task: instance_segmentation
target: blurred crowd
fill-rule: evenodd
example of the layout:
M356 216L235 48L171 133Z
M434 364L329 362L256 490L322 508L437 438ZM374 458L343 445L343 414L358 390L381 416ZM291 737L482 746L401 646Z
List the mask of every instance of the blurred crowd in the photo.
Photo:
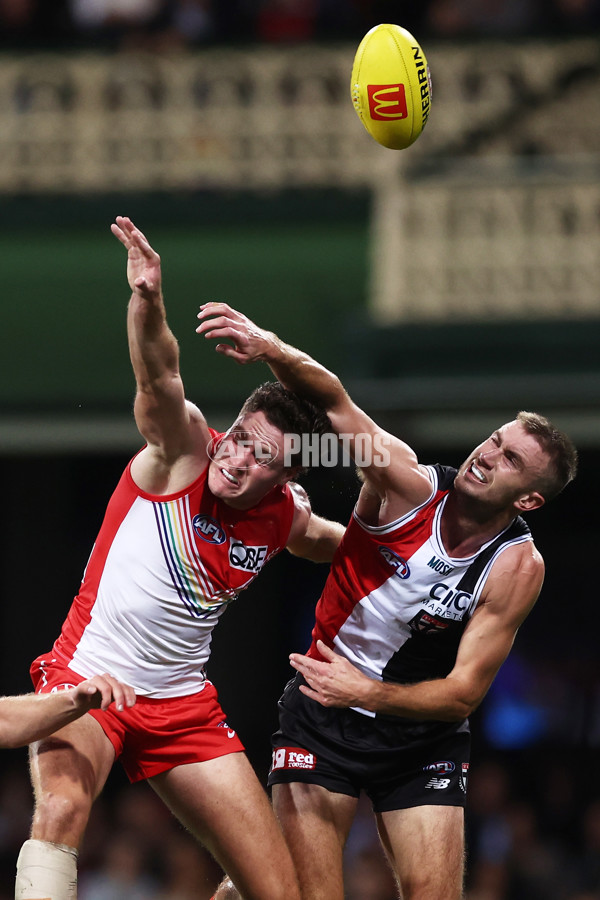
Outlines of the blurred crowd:
M423 0L419 3L399 2L391 4L389 0L0 0L0 46L3 50L61 46L119 49L141 47L158 51L223 43L294 43L308 41L355 40L376 23L392 21L409 29L420 39L457 39L479 37L525 37L535 35L587 34L600 28L600 0Z
M600 900L600 799L591 751L573 763L573 755L540 747L514 753L484 753L471 765L467 817L468 875L465 900ZM96 803L80 856L79 900L209 900L222 874L210 856L185 832L145 783L130 786L116 768L105 792ZM21 843L27 838L31 812L31 798L24 751L3 751L8 761L0 777L0 900L12 900L15 862ZM346 850L346 900L396 900L397 892L379 845L369 804L362 801Z

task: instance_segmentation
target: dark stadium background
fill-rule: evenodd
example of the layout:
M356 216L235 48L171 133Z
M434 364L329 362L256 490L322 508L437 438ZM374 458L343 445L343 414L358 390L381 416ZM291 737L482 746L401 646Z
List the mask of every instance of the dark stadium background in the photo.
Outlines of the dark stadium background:
M369 195L364 191L200 192L36 196L16 190L0 197L0 410L3 515L0 526L0 688L6 695L30 690L29 661L51 647L76 591L107 501L127 461L140 444L131 416L134 385L127 353L125 254L108 229L116 214L131 215L161 254L169 322L180 343L186 392L216 428L229 424L249 390L270 374L264 365L242 368L216 354L195 333L197 306L210 299L224 299L336 370L356 398L385 425L414 444L422 461L459 464L477 441L457 440L447 422L468 408L473 432L483 437L489 421L500 425L523 407L551 413L559 426L590 422L579 430L580 474L564 494L528 519L547 568L542 597L519 633L512 653L471 724L475 738L471 772L481 778L467 817L472 871L487 860L483 823L512 822L514 844L518 845L517 810L533 817L547 853L585 874L586 894L555 883L556 894L530 871L528 882L514 850L490 860L501 872L490 900L600 900L600 842L585 832L600 797L596 772L600 741L598 468L600 464L597 394L588 385L600 375L598 315L572 321L462 325L456 322L377 329L367 314ZM232 605L216 628L209 670L231 725L238 729L261 780L270 766L269 735L276 726L276 701L289 675L288 652L308 647L312 613L328 569L282 554L270 562L255 584ZM506 39L599 33L599 3L529 2L520 26L439 34L429 13L444 3L392 5L398 16L424 38L462 41L491 36ZM31 3L31 19L10 20L0 2L0 50L26 52L51 46L65 52L99 44L113 51L123 35L110 30L90 37L75 33L66 16L67 3ZM0 900L8 900L18 846L29 820L26 750L0 752ZM444 379L468 373L475 387L493 375L496 393L473 401L465 396L427 397L427 422L435 437L423 441L421 412L407 398L390 400L388 378L424 373ZM353 471L340 468L311 471L303 480L317 512L344 521L349 517L358 489ZM390 19L390 3L329 3L310 37L352 39L372 24ZM243 44L261 40L252 2L213 5L216 25L209 42ZM539 402L544 380L582 386L580 397L544 405ZM130 789L117 765L108 782L102 814L110 820L110 805ZM100 872L105 860L96 844L87 859ZM102 431L104 421L120 429L116 440ZM63 426L73 434L71 441L53 436ZM492 799L505 790L511 800ZM84 439L91 422L95 438Z

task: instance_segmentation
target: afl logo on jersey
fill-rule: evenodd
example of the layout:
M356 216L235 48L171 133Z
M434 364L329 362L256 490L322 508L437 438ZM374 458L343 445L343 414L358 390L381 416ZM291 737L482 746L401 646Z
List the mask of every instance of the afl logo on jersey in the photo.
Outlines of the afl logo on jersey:
M206 515L195 515L192 521L193 528L196 535L209 543L216 544L221 544L225 542L226 538L225 531L217 521Z
M397 576L402 579L407 579L410 575L410 570L407 562L403 558L399 556L390 549L381 545L378 550L388 564L394 568Z

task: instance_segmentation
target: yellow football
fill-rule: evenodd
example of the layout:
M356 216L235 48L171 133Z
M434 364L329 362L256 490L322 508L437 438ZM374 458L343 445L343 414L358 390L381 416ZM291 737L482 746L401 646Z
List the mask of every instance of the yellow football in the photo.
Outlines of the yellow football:
M422 49L416 40L406 29L394 24L381 24L371 29L361 41L355 56L351 80L351 96L354 107L365 128L374 139L385 147L392 149L404 149L411 145L420 135L427 121L431 105L431 82L428 64Z

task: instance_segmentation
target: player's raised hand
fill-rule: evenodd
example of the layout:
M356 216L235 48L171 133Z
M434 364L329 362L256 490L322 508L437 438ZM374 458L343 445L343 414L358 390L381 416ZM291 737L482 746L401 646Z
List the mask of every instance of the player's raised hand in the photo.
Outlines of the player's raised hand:
M129 708L135 705L136 699L133 688L120 682L110 675L105 673L101 675L96 675L78 684L73 690L73 700L77 708L86 710L94 708L107 709L114 700L117 710L122 711L125 707Z
M218 343L215 348L219 353L231 357L241 364L245 364L266 358L268 353L277 344L278 340L274 334L259 327L246 316L225 303L217 302L202 304L197 317L202 320L196 331L210 339L229 340L233 343Z
M128 217L117 216L115 222L111 226L111 231L128 251L127 274L129 285L133 292L138 292L141 296L149 298L161 292L161 263L159 254L153 249L145 236L133 223Z

